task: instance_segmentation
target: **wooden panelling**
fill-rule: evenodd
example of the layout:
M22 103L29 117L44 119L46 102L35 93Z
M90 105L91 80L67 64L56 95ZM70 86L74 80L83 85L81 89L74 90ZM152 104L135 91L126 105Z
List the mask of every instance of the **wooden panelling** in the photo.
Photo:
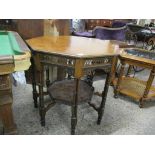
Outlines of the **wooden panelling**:
M20 35L25 39L28 39L33 38L38 36L42 36L44 33L44 23L43 19L21 19L17 20L17 30Z

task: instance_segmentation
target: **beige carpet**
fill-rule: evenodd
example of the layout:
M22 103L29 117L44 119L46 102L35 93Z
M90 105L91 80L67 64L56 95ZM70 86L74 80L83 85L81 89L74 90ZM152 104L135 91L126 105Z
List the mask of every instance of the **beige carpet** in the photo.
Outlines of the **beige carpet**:
M109 135L145 134L155 134L155 102L153 101L147 102L144 109L140 109L137 103L133 100L127 97L121 96L117 99L113 98L113 89L111 86L109 89L105 110L101 125L96 124L97 117L97 113L90 107L86 104L80 105L78 108L78 121L76 129L76 134L81 135ZM47 112L46 119L46 126L41 128L38 110L39 109L35 109L33 105L32 93L32 89L31 85L13 87L14 102L13 107L14 116L18 129L18 134L23 135L66 135L70 134L70 125L71 107L61 104L56 105ZM95 89L102 91L104 84L104 78L98 77L98 80L94 82ZM149 76L149 71L144 71L137 75L144 79ZM93 100L96 104L100 104L101 98L94 95Z

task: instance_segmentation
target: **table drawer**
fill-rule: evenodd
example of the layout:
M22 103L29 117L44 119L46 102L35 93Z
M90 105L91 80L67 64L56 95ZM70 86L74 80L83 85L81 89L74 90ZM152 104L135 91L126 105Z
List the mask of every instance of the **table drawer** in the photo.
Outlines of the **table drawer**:
M10 77L9 75L0 75L0 90L6 90L11 88Z

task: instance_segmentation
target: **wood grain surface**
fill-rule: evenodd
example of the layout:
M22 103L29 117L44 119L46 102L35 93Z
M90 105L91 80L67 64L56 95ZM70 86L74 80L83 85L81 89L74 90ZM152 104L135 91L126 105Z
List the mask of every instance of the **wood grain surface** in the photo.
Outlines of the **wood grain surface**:
M40 51L42 52L55 54L60 55L76 57L80 58L95 57L101 57L109 55L117 55L117 54L119 51L119 46L115 44L111 43L111 41L107 40L101 40L93 38L89 38L70 36L42 36L44 37L39 37L27 40L28 45L34 50L36 51Z

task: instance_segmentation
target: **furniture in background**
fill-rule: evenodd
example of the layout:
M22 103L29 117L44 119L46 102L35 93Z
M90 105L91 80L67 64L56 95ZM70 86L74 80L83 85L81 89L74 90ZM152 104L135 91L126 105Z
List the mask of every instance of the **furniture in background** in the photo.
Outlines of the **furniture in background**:
M95 23L90 26L91 28L93 27L93 29L91 29L91 31L88 30L89 27L87 27L87 30L83 32L78 32L74 31L73 30L72 35L77 36L92 38L98 38L104 40L125 40L125 31L124 31L126 28L126 23L121 21L114 21L110 20L110 24L108 27L106 24L107 22L100 20L102 21L98 20L89 20L92 21L96 21ZM108 19L107 21L109 21Z
M91 32L83 31L85 32L77 32L73 31L72 34L72 36L87 37L88 38L95 38L95 35Z
M126 27L126 26L121 27L117 28L110 28L97 26L93 31L93 34L96 36L94 37L102 40L114 40L125 41L126 37L125 39Z
M118 27L122 27L126 25L128 23L133 23L136 21L132 19L87 19L85 20L86 24L86 31L93 30L96 26L107 27L114 27L112 28L116 27L114 28Z
M110 27L114 28L118 28L123 27L127 25L127 23L123 21L113 21L112 24L112 26Z
M148 48L146 48L150 50L153 51L155 50L155 36L154 36L150 38L149 37L148 44Z
M153 29L154 28L139 26L141 25L131 24L127 24L127 34L126 32L127 39L130 43L130 41L134 41L134 42L137 47L145 48L145 49L149 48L146 46L149 46L149 39L153 37L154 35L155 37L155 33Z
M0 19L0 30L6 30L10 31L15 29L15 24L13 20L11 19Z
M87 30L92 30L97 26L110 27L112 27L112 24L113 20L111 19L87 19L89 20L85 20L86 24L86 30L89 31Z
M139 102L139 106L141 109L144 105L144 101L149 100L155 97L155 88L152 84L155 74L155 53L140 49L132 48L134 49L124 49L124 52L119 57L121 65L121 67L118 79L116 78L114 82L114 97L117 98L119 93L129 96L133 98L137 101ZM147 69L151 70L149 77L147 81L144 81L134 77L124 76L123 77L125 67L127 64L129 65L142 67Z
M33 61L33 73L39 72L39 79L38 83L36 83L34 78L33 89L33 97L35 106L37 106L37 98L38 96L40 101L39 106L41 121L41 125L45 127L45 117L46 113L55 103L58 98L64 100L64 102L68 99L71 103L72 114L71 119L71 134L75 134L75 129L77 122L77 110L79 99L80 90L84 90L85 87L90 90L88 94L92 94L91 88L86 84L81 87L81 79L84 75L88 75L91 71L97 68L101 68L105 70L107 76L104 88L104 90L101 95L102 99L100 106L98 107L91 103L88 103L98 112L98 118L97 123L100 124L104 110L105 103L109 85L110 84L111 70L113 58L117 55L118 45L114 45L109 41L104 41L92 38L88 38L71 36L56 36L58 37L50 36L43 36L45 37L40 37L27 40L27 42L32 51ZM68 69L71 71L73 79L64 81L59 81L49 87L50 94L53 96L53 102L45 105L44 100L44 96L48 93L43 91L44 84L43 79L45 78L43 73L44 69L48 66L56 66L64 68L68 71ZM73 94L73 97L69 99L67 93ZM50 86L50 79L46 78L48 85ZM64 94L52 94L55 92L63 92ZM90 100L90 95L86 94L88 101ZM39 85L39 92L37 92L36 86ZM52 93L53 88L56 90ZM62 87L58 87L61 85L62 83ZM66 88L69 92L66 92ZM64 95L66 93L66 99Z
M126 37L128 42L130 43L132 42L135 46L136 47L144 49L149 50L149 51L154 50L154 43L153 39L155 35L155 33L153 29L154 28L148 27L146 27L134 24L127 24L127 28ZM134 75L137 73L135 72L139 72L144 70L144 68L136 66L129 66L129 68L127 74L127 76L132 69L134 71Z
M24 42L18 34L18 33L11 31L0 31L0 57L0 118L2 121L4 129L4 134L16 134L17 130L16 131L16 126L14 122L12 108L13 99L12 92L12 84L10 78L10 74L16 71L21 71L26 70L29 68L30 64L30 51Z

